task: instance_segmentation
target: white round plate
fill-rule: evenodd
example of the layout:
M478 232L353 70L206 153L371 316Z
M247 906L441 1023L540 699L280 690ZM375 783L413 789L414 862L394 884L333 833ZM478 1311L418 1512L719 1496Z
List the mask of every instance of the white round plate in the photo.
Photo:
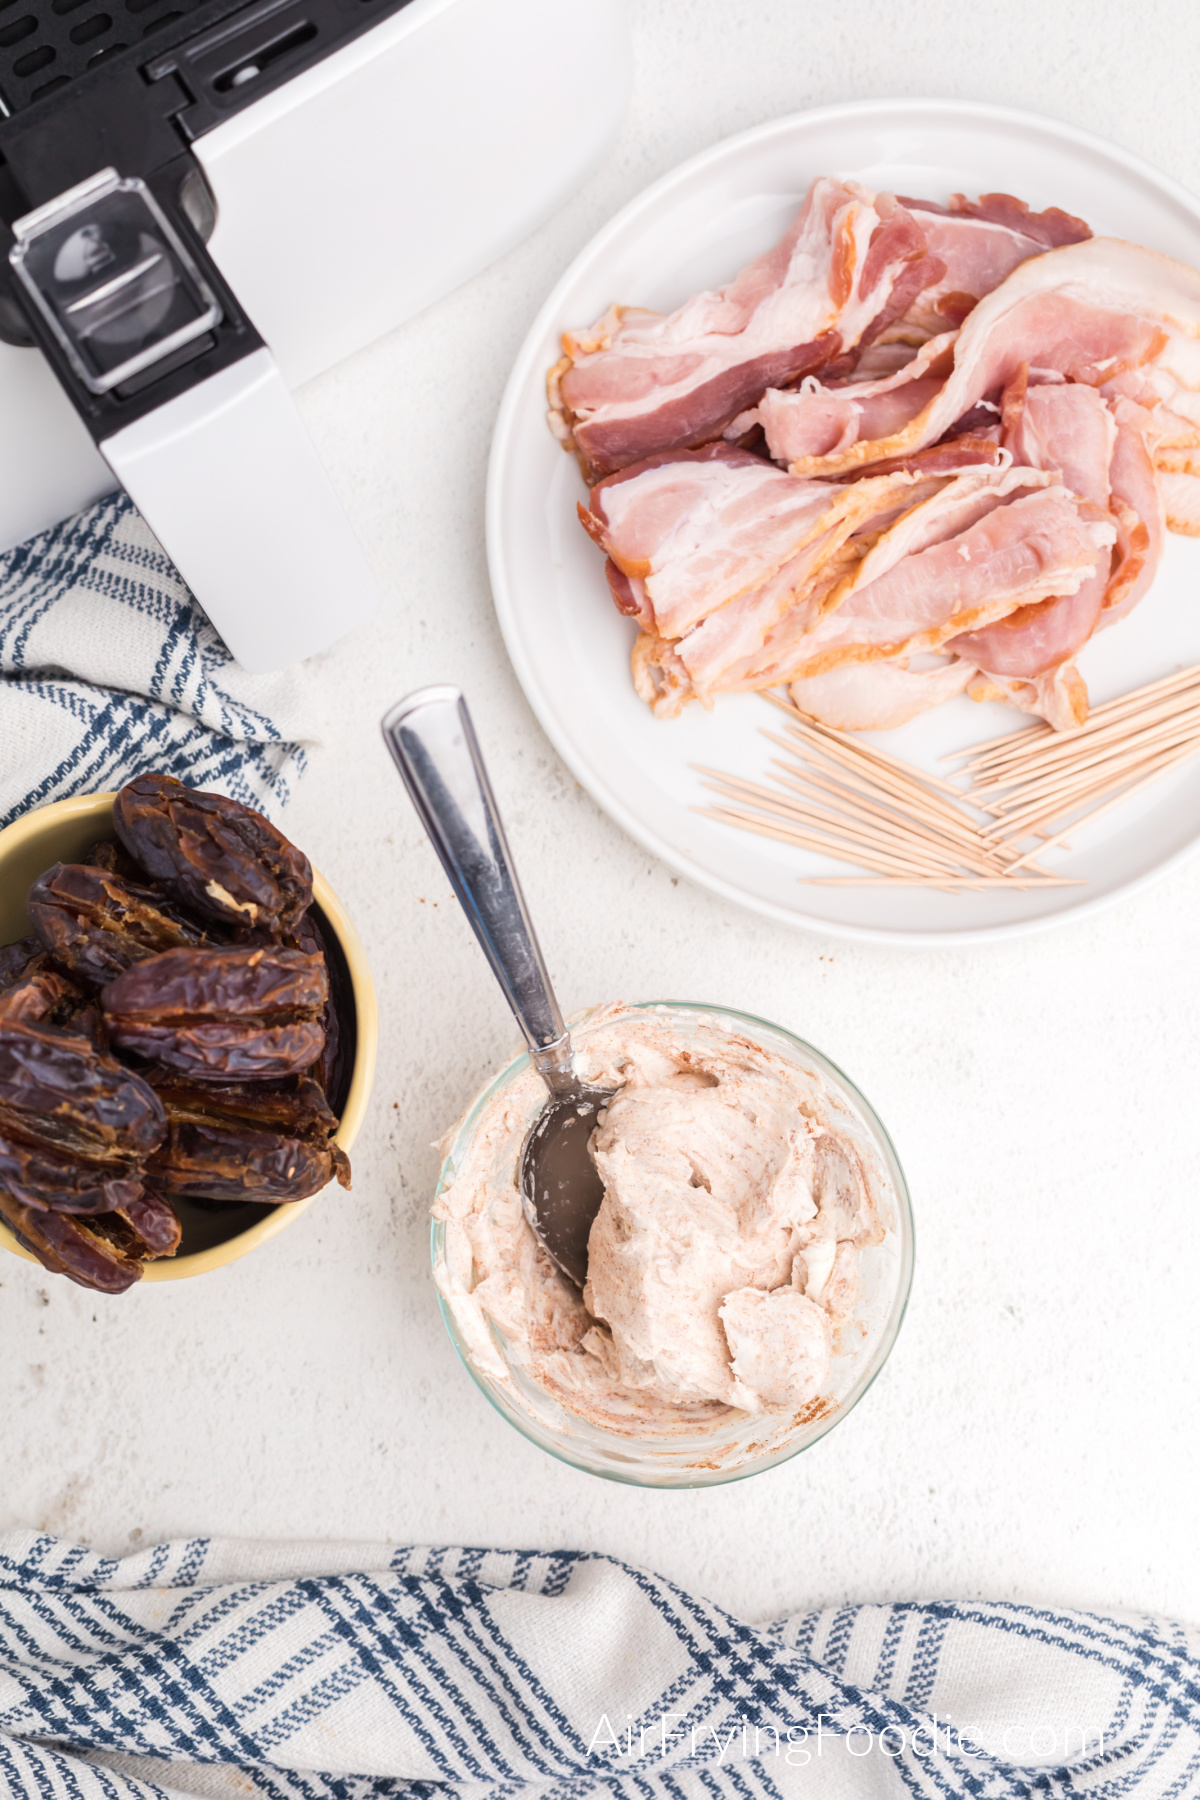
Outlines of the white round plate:
M1055 204L1087 219L1096 233L1124 237L1200 267L1200 202L1163 174L1114 146L1063 124L999 108L944 101L886 101L849 104L785 118L718 144L659 181L621 211L590 243L554 289L528 335L508 384L493 442L488 493L488 546L494 598L509 654L537 718L576 777L623 828L676 869L714 891L777 920L860 939L941 944L1032 930L1104 905L1151 879L1194 849L1200 836L1200 762L1182 766L1042 860L1054 872L1086 879L1086 885L1017 892L984 890L954 894L900 887L828 888L804 884L801 876L849 872L812 855L701 818L693 808L706 803L695 762L762 779L772 749L759 731L775 723L759 695L724 696L710 712L693 703L678 720L657 720L634 693L628 668L635 628L611 604L600 555L579 526L574 509L586 492L575 463L546 427L545 373L558 357L561 330L589 325L613 300L669 311L697 290L720 285L781 236L813 177L827 173L854 177L869 187L945 200L953 191L1014 193L1038 209ZM1200 659L1200 542L1171 536L1154 586L1135 613L1088 646L1078 661L1095 703ZM931 771L943 755L1030 722L1012 709L962 698L871 740Z

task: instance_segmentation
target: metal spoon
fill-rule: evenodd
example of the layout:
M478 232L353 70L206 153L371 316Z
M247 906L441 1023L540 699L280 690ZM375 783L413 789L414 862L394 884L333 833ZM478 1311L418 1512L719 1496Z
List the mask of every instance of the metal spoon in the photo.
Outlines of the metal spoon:
M586 1281L588 1236L603 1197L603 1183L587 1150L596 1115L614 1092L584 1083L575 1070L574 1051L537 942L463 695L454 686L431 686L410 694L387 713L381 725L386 743L465 913L529 1045L531 1059L551 1095L526 1139L521 1156L521 1194L526 1218L557 1266L581 1289Z

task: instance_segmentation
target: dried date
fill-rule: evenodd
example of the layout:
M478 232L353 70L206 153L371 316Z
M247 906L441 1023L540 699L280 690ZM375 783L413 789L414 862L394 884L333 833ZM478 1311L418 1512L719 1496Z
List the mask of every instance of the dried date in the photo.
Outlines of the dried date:
M50 968L28 976L0 994L0 1022L9 1021L46 1024L88 1039L96 1049L106 1054L110 1048L103 1016L97 1003L66 977Z
M0 1019L59 1026L87 1036L102 1049L106 1048L99 1009L81 987L62 972L42 947L39 939L31 937L0 952Z
M142 1246L141 1259L147 1261L171 1257L176 1253L182 1236L182 1226L178 1215L167 1200L144 1186L141 1194L121 1207L117 1215L137 1234Z
M119 1210L142 1191L138 1163L95 1162L29 1139L0 1124L0 1187L6 1187L23 1205L75 1214L100 1214Z
M77 976L101 987L135 963L174 947L203 945L206 933L182 917L174 906L158 891L100 867L57 863L33 884L27 902L30 919L43 946L61 964Z
M158 1189L172 1198L196 1197L237 1203L254 1202L273 1204L304 1199L320 1191L339 1172L331 1146L261 1128L233 1118L219 1119L214 1116L205 1120L171 1117L167 1140L148 1162L147 1173Z
M118 1046L145 1059L196 1077L256 1079L270 1081L308 1067L320 1053L323 1038L319 1023L302 1023L262 1026L245 1023L202 1022L183 1026L160 1026L109 1020L113 1040Z
M0 1019L0 1131L57 1151L95 1161L131 1165L157 1147L165 1132L165 1113L152 1088L136 1074L96 1048L86 1036L60 1031L48 1025Z
M348 1062L353 1046L353 1033L348 1036L344 1026L344 1013L353 1006L337 961L330 957L322 929L311 910L301 918L291 941L305 953L321 955L325 960L330 989L320 1017L324 1030L324 1042L320 1057L308 1072L314 1080L319 1082L330 1102L342 1103L349 1073Z
M175 1071L200 1079L272 1080L304 1071L320 1057L325 1037L321 1014L329 995L324 957L289 949L248 948L227 950L172 950L133 966L103 990L102 1002L111 1040L117 1047Z
M0 1215L8 1222L20 1241L48 1271L65 1275L83 1287L110 1294L121 1294L141 1278L145 1262L174 1254L180 1239L180 1223L172 1207L158 1195L144 1191L120 1211L88 1219L34 1209L0 1189Z
M20 979L36 965L40 966L45 964L45 950L40 940L34 934L0 948L0 990L6 989Z
M339 1121L329 1107L318 1083L304 1076L273 1084L241 1083L206 1084L171 1077L155 1079L156 1091L164 1105L171 1128L193 1125L227 1132L239 1126L249 1126L291 1142L304 1143L318 1158L315 1168L325 1171L322 1185L335 1178L343 1187L350 1187L350 1162L333 1137ZM267 1202L274 1197L266 1191L248 1196Z
M146 879L145 873L129 854L119 839L114 836L97 841L88 848L82 860L85 865L99 868L136 883L143 883Z
M12 985L0 992L0 1020L65 1026L87 1006L86 998L77 985L51 967L34 968L32 972L27 972Z
M285 948L240 948L217 950L171 950L133 967L107 986L102 997L105 1009L113 1014L159 1020L204 1018L249 1019L313 1018L320 1012L328 993L328 979L323 956Z
M235 1118L297 1136L327 1138L337 1129L338 1119L329 1107L319 1084L305 1075L270 1083L240 1082L197 1082L175 1075L153 1072L148 1076L169 1117Z
M151 772L134 780L119 792L114 807L113 825L123 845L140 867L197 914L245 930L264 930L276 938L293 929L312 899L312 870L307 858L258 812L222 795L191 790L170 776Z

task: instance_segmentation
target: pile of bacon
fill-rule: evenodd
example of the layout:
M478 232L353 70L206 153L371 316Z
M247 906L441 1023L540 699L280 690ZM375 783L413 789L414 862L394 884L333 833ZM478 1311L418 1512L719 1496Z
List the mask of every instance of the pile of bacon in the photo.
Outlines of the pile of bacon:
M796 706L827 724L850 729L894 726L951 695L1005 699L1064 730L1087 718L1087 691L1072 659L1094 632L1127 615L1152 583L1167 528L1200 536L1200 274L1132 243L1093 237L1087 224L1053 207L1038 214L1002 193L937 203L870 193L849 180L817 179L785 238L722 290L698 294L669 316L615 305L591 331L563 335L564 356L549 374L550 427L578 459L592 492L579 518L604 553L613 601L641 627L632 657L635 687L659 715L674 716L688 700L787 683Z

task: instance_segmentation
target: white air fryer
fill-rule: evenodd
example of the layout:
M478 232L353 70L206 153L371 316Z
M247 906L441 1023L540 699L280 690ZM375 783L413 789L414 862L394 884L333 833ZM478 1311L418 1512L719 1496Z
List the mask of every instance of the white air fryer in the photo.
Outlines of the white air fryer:
M456 286L527 233L581 182L615 132L625 98L630 56L624 0L127 0L10 0L0 8L0 551L123 485L236 656L252 672L276 667L325 647L362 619L375 603L374 579L288 392Z

